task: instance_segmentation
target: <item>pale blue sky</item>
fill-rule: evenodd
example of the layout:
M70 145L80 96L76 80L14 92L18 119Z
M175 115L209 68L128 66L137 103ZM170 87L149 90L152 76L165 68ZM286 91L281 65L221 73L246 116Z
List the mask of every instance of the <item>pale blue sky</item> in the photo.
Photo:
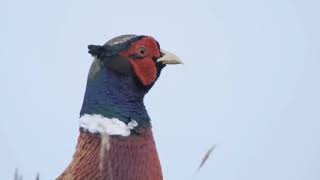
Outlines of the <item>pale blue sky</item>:
M129 33L151 35L159 41L162 48L169 50L180 56L185 64L181 66L170 66L164 70L160 79L148 95L145 102L149 113L153 121L154 132L165 178L167 180L320 180L320 85L319 81L320 73L320 0L214 0L174 1L170 0L154 1L111 1L93 0L89 1L59 0L48 2L37 0L22 1L12 0L0 0L1 39L0 48L1 111L0 130L0 179L11 179L15 167L19 168L27 179L32 179L38 171L43 179L52 179L61 173L72 157L78 133L78 118L85 88L87 73L92 60L87 51L87 44L100 44L117 35ZM207 149L217 143L216 151L198 175L193 174Z

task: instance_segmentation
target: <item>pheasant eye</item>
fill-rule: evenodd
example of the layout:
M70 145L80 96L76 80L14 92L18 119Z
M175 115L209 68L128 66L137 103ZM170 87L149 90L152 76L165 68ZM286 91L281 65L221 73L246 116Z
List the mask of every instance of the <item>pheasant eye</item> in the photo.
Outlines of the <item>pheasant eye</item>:
M138 50L138 54L142 56L145 56L147 51L146 52L146 48L144 47L139 47Z

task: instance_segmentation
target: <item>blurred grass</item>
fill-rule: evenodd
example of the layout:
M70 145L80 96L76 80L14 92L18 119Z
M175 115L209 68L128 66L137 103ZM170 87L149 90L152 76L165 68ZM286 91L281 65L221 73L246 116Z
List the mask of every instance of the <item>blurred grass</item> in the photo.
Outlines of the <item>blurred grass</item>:
M14 172L14 175L13 180L23 180L23 175L19 173L19 171L17 167ZM38 173L37 172L35 180L40 180L40 174Z

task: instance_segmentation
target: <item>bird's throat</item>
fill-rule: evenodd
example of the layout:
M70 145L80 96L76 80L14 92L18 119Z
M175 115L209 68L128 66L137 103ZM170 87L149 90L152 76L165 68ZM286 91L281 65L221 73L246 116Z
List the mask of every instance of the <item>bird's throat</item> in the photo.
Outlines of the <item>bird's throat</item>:
M85 114L98 114L108 118L116 118L126 123L130 122L133 119L138 122L140 127L150 127L150 119L143 102L143 99L146 93L144 90L137 86L137 82L132 78L134 77L122 76L112 71L105 68L100 69L97 73L96 71L94 76L89 75L87 84L86 91L80 115L82 116Z

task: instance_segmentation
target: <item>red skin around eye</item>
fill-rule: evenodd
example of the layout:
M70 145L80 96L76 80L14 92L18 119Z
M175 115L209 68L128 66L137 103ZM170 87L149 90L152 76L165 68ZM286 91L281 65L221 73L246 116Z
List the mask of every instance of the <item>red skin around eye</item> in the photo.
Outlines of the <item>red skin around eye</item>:
M155 40L151 37L145 37L133 43L132 43L128 49L120 53L120 55L128 57L130 63L133 68L135 73L141 82L144 86L147 86L151 84L155 81L157 73L157 70L153 57L159 57L160 53L157 45ZM129 57L130 55L139 53L138 52L138 48L142 46L145 47L146 51L146 55L141 59L133 59Z
M157 70L154 61L151 59L147 59L146 58L142 59L134 60L130 59L129 61L133 68L136 74L144 86L150 85L156 78L156 76Z

